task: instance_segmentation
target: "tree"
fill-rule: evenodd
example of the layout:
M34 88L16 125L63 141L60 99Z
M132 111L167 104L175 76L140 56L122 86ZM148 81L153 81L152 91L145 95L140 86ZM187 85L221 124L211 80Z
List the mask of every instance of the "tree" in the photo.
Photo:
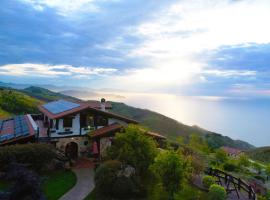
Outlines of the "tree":
M248 167L250 164L250 162L248 158L245 154L241 154L238 159L238 164L239 166L243 166Z
M203 138L196 134L192 134L189 138L188 147L196 151L198 151L203 152L208 154L210 151L209 147L207 143Z
M261 164L260 164L255 161L252 163L253 168L258 172L256 173L260 174L262 169L262 168Z
M267 164L265 169L266 171L267 176L267 180L269 180L270 172L270 164Z
M159 177L164 188L169 195L170 199L174 199L173 198L174 193L178 191L181 187L186 176L185 171L187 166L184 160L179 154L172 150L167 150L169 151L164 151L160 152L158 156L156 158L154 163L151 167L152 171Z
M153 139L149 137L144 134L144 130L139 127L135 125L130 125L126 127L124 132L117 133L112 145L108 150L108 156L112 159L121 161L125 165L129 165L135 168L137 175L142 176L147 174L149 166L153 163L154 159L157 154L156 144Z
M221 149L217 149L219 150L216 150L215 156L216 162L220 165L226 163L228 160L229 159L225 151Z

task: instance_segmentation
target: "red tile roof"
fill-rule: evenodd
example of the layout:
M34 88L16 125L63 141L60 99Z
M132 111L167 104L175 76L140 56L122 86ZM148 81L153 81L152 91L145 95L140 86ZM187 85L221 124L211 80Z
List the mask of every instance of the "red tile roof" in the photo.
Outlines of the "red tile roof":
M138 123L137 121L120 115L112 113L112 112L103 111L95 107L96 103L90 102L82 102L84 103L80 103L80 106L57 114L52 113L44 107L42 106L38 106L39 110L51 119L54 119L61 118L68 115L78 113L84 110L89 110L97 113L103 115L114 118L122 120L128 123L133 123L137 124ZM110 105L109 103L108 105Z
M112 133L115 133L123 128L123 126L117 123L115 123L110 125L109 125L102 128L96 130L90 133L90 137L94 138L99 137L103 137L108 135Z
M147 131L144 133L155 138L166 139L166 137L154 132L148 131Z
M236 155L242 152L243 151L235 148L225 146L221 148L225 151L225 152L229 154Z
M123 127L124 126L117 123L115 123L110 125L109 125L102 128L96 130L90 133L90 136L93 138L100 137L104 137L112 133L116 133L116 132L121 130ZM157 133L156 133L149 131L145 131L144 133L149 136L156 138L162 139L166 139L167 138L163 136Z

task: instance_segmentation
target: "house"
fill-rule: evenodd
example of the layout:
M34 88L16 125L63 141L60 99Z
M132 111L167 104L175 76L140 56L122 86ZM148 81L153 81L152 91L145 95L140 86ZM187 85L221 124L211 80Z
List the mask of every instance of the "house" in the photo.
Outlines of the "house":
M231 157L237 157L243 153L243 151L239 149L234 148L225 146L221 147L221 149L225 152L226 152L227 155Z
M31 142L44 142L54 144L56 148L64 153L71 158L75 159L82 156L91 155L97 158L102 157L107 147L111 145L115 133L120 131L129 124L137 124L138 122L134 120L111 112L112 105L103 98L100 102L96 101L80 102L72 102L64 100L58 100L39 106L40 114L36 114L20 116L0 122L0 145ZM165 140L165 137L153 132L146 131L145 133L159 141Z

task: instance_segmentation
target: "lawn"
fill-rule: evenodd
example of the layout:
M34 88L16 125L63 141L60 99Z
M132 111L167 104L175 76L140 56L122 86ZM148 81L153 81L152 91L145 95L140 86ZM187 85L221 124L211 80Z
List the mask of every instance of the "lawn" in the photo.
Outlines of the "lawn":
M76 183L76 175L71 171L54 171L56 172L51 172L48 174L43 175L43 179L42 188L47 200L55 200L59 199L59 198L73 187Z

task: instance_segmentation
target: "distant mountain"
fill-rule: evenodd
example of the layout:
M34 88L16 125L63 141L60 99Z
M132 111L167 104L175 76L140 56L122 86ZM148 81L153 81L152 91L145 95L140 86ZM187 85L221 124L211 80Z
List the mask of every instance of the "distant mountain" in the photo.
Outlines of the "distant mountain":
M181 123L175 120L158 113L149 110L132 107L127 105L123 103L111 102L113 107L112 112L126 116L134 119L140 122L143 126L147 127L151 130L159 133L164 135L171 140L175 140L179 136L187 136L191 134L198 134L206 138L210 146L214 148L218 148L222 146L226 146L235 147L241 149L252 149L253 146L245 142L238 140L233 140L229 137L225 136L205 130L197 126L189 126ZM21 90L9 88L2 88L0 91L0 118L8 117L15 114L30 113L37 113L37 106L42 103L60 99L65 99L73 101L82 101L79 99L63 94L51 91L43 88L32 86Z
M106 93L94 90L90 90L90 89L88 90L66 90L59 92L61 93L69 96L73 96L78 98L87 100L88 99L94 99L109 98L107 99L115 98L120 99L125 98L124 96L116 94L110 93Z
M266 163L270 163L270 146L266 147L262 147L251 150L247 152L251 159L260 161Z
M74 101L81 101L80 99L73 97L62 94L57 92L53 92L47 89L46 89L39 87L31 86L22 90L21 91L26 94L32 97L34 97L40 100L45 101L47 102L56 100L60 99L64 99Z

